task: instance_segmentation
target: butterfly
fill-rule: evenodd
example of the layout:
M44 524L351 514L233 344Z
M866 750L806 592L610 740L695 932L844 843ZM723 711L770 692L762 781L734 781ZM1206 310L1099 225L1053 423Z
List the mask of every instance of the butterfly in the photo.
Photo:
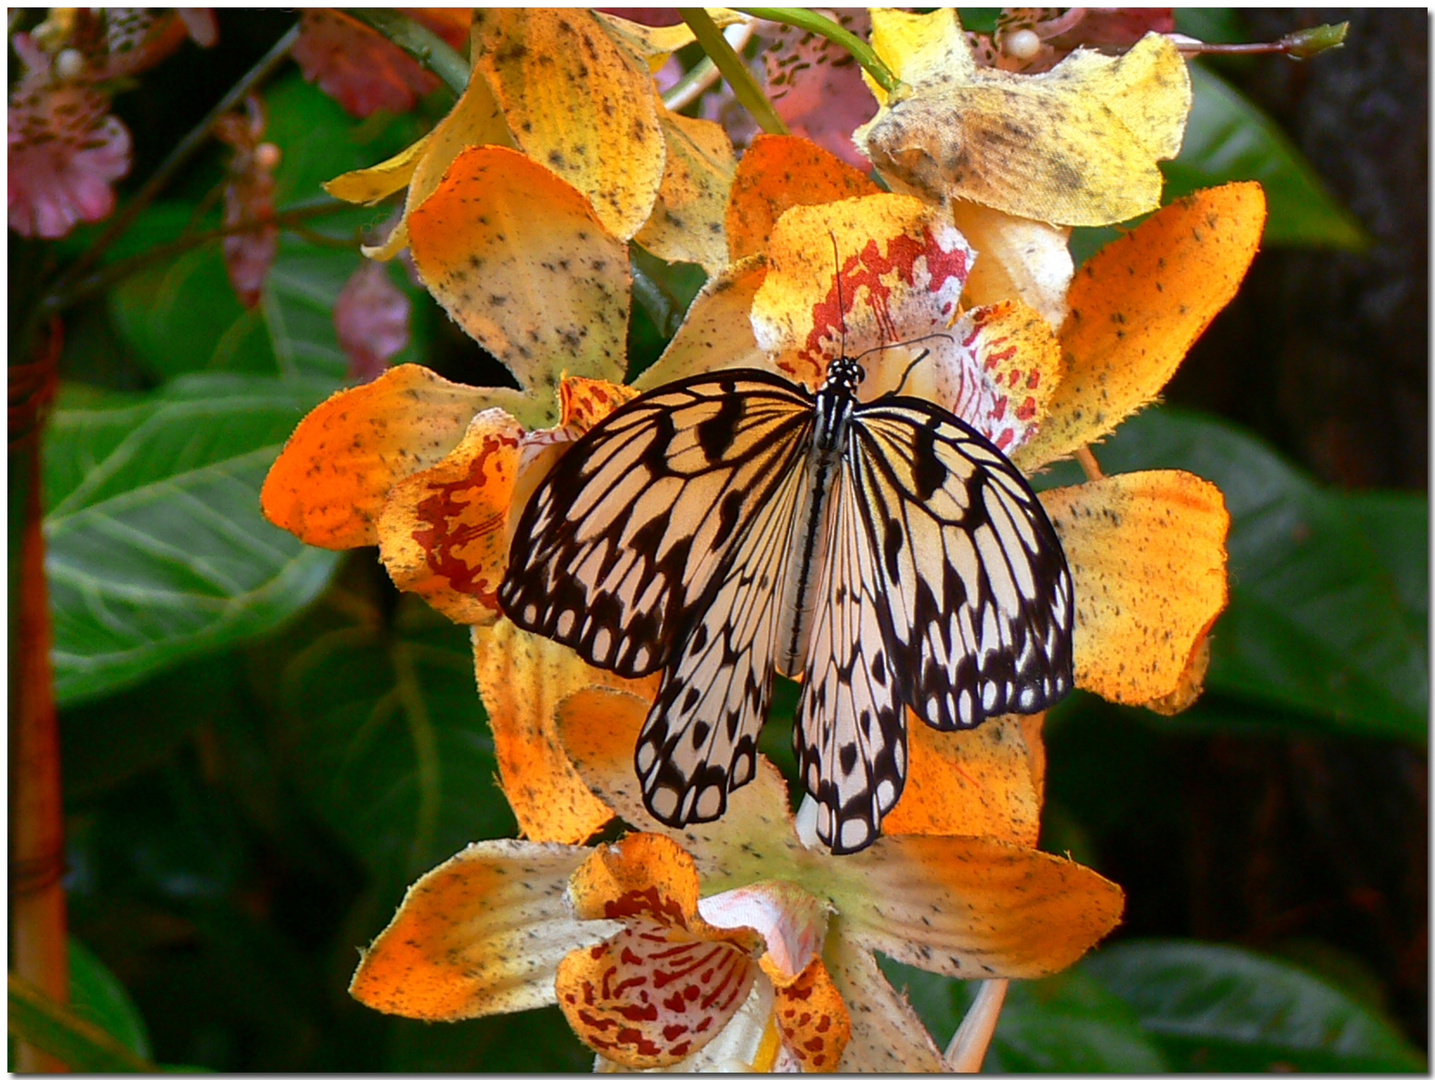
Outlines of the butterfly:
M860 402L861 363L842 354L831 359L817 391L757 369L732 369L679 379L636 397L596 424L572 445L536 488L519 517L498 599L515 624L574 648L589 664L635 678L662 670L661 685L636 744L634 760L647 810L671 828L719 818L730 792L754 778L758 738L777 674L803 678L793 735L801 780L818 805L817 835L838 855L870 845L902 791L907 769L906 708L940 731L974 727L993 715L1044 710L1072 688L1073 585L1057 534L1025 479L984 435L933 402L894 394Z

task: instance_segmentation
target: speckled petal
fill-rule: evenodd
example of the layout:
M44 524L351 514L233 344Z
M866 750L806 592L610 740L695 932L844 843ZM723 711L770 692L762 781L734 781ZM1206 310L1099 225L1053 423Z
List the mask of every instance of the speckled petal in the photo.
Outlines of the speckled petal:
M839 1067L842 1072L901 1073L929 1073L942 1071L940 1052L905 997L895 991L880 970L870 950L849 940L840 932L829 935L824 954L825 966L835 986L848 1006L851 1036Z
M588 849L508 840L475 843L418 880L409 890L392 922L365 951L349 990L358 1001L380 1011L427 1020L454 1020L541 1007L555 1002L554 977L560 959L574 949L588 946L615 932L618 925L601 920L581 922L573 917L567 897L568 876L590 855Z

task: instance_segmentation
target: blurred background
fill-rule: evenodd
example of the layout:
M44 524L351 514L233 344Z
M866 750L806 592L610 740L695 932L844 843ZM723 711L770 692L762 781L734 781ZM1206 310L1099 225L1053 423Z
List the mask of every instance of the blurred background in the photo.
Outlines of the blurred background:
M280 445L309 406L377 369L340 338L333 311L361 261L356 247L392 210L336 205L318 183L392 155L430 128L454 100L438 83L361 117L285 60L260 85L266 140L280 150L272 197L285 225L252 307L238 299L215 235L235 148L212 143L186 164L69 293L57 323L32 316L107 227L103 220L53 240L9 234L12 406L18 365L52 351L61 381L40 442L61 767L73 1007L146 1061L214 1070L587 1070L593 1063L555 1009L444 1026L390 1018L356 1005L345 992L358 952L386 923L410 881L472 840L511 835L464 631L391 586L372 549L339 554L308 549L259 518L257 488ZM1272 212L1263 246L1239 295L1196 345L1158 406L1131 419L1095 453L1105 471L1181 466L1218 483L1231 510L1231 606L1216 624L1206 693L1189 712L1169 718L1075 694L1050 713L1043 846L1092 866L1127 890L1126 922L1096 953L1062 976L1013 987L987 1069L1425 1071L1428 1048L1428 100L1429 16L1424 10L1177 10L1177 28L1206 41L1269 41L1300 27L1350 20L1346 45L1299 64L1277 54L1196 62L1196 102L1181 158L1165 164L1170 197L1235 178L1263 181ZM211 48L188 43L113 94L113 110L133 134L133 166L118 187L122 208L194 126L295 23L294 12L224 10ZM405 330L383 365L414 361L471 384L508 381L395 262L383 266L387 297L406 297ZM637 255L655 290L632 316L635 363L653 359L702 272ZM955 1030L970 989L891 964L940 1044ZM14 628L18 539L16 414L12 407L11 596ZM791 694L763 744L790 765ZM1087 229L1072 244L1086 255L1115 233ZM12 632L12 717L25 686ZM43 11L12 13L11 31L33 29ZM995 9L971 10L964 24L989 28ZM1063 465L1038 484L1070 483L1080 474Z

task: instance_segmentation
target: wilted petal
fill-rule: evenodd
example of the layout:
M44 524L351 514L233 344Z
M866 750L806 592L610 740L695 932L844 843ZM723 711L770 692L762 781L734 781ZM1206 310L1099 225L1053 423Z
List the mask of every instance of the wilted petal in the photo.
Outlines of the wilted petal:
M1175 45L1163 35L1150 34L1120 58L1079 51L1043 75L1022 75L977 66L954 12L945 9L926 15L874 11L872 45L911 90L888 99L873 120L853 135L884 175L932 198L964 198L1014 215L1061 225L1099 225L1121 221L1158 206L1163 179L1155 161L1176 155L1191 102L1190 77Z
M451 382L418 365L400 365L369 384L336 393L303 418L268 473L260 496L264 513L270 521L318 547L341 549L377 543L377 517L397 481L437 462L459 444L475 414L491 406L508 407L522 400L514 390L477 388Z
M610 672L589 667L571 649L523 630L505 619L487 627L477 626L472 631L476 677L493 736L502 788L524 834L535 839L574 842L586 839L612 817L613 810L590 790L559 741L556 714L560 701L582 688L593 685L646 692L648 700L656 691L656 675L643 680L626 680ZM633 741L627 742L625 766L631 776ZM602 734L608 715L600 712L595 737ZM627 692L614 696L644 701L643 697Z
M496 592L507 565L509 511L519 464L522 427L503 409L488 409L474 417L461 443L438 462L395 483L376 525L381 558L398 588L418 594L453 621L463 624L490 622L499 616ZM370 264L382 273L381 264Z
M485 76L520 151L546 166L584 195L608 232L624 241L634 236L649 217L664 174L665 144L650 74L616 44L605 25L585 10L556 8L481 9L474 16L475 72Z
M984 837L902 835L883 837L866 850L830 861L826 894L842 914L840 932L854 942L925 970L961 977L1039 977L1067 967L1118 924L1123 902L1121 889L1080 864L1021 845Z
M441 184L407 219L413 258L428 288L457 322L507 366L530 395L513 414L531 428L550 426L557 410L556 390L561 373L620 381L624 374L630 278L626 246L605 229L582 194L541 165L510 149L491 146L466 149L450 165Z
M738 162L726 216L726 225L730 258L735 261L767 249L775 222L788 209L796 205L816 205L864 195L878 194L881 188L865 174L814 143L796 136L763 134L756 137Z
M1265 199L1259 184L1246 182L1208 189L1176 201L1088 259L1074 278L1068 299L1070 312L1059 336L1069 366L1050 403L1048 415L1036 437L1012 456L1015 463L1027 473L1113 431L1123 419L1155 398L1205 327L1235 294L1258 247L1265 216Z
M382 373L390 359L404 348L410 338L410 305L407 295L394 284L385 266L365 259L346 282L335 302L333 318L339 343L348 355L350 377L360 382L371 381Z
M573 917L567 898L568 878L590 854L588 849L508 840L475 843L419 879L409 890L394 919L366 951L350 985L350 994L364 1004L384 1012L430 1020L454 1020L540 1007L555 1003L554 978L560 959L574 949L586 947L616 931L618 925L601 920L579 921Z
M840 931L828 936L824 954L825 966L842 997L849 1005L851 1036L840 1066L842 1071L886 1074L942 1072L940 1052L905 997L895 991L882 973L869 949L853 943Z
M1039 832L1042 796L1036 758L1040 751L1039 735L1034 748L1024 729L1023 716L996 717L969 731L937 732L908 711L908 773L901 799L882 821L883 834L920 833L930 835L990 836L1035 847Z
M1114 701L1135 705L1176 694L1184 682L1204 672L1193 668L1210 626L1227 601L1224 540L1230 523L1221 494L1214 485L1188 473L1172 470L1121 474L1041 493L1040 498L1060 536L1072 571L1076 598L1076 618L1073 641L1077 685Z
M881 194L830 204L792 207L777 222L770 241L768 274L753 300L752 319L756 340L789 375L814 387L824 379L828 358L844 352L849 356L945 330L955 311L971 258L970 247L943 215L915 198ZM872 363L861 394L866 400L894 387L918 351L957 346L936 338L911 348L883 350L879 375Z

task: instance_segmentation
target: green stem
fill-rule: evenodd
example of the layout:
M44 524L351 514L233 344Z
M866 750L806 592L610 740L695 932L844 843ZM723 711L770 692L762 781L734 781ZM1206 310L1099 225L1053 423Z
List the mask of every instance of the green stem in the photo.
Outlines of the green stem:
M395 44L436 75L457 95L461 95L467 87L470 75L469 64L439 36L418 22L394 9L374 8L348 8L340 10L346 15L370 27Z
M861 66L883 90L892 94L900 85L900 81L875 53L871 46L832 20L806 9L742 7L734 9L754 17L789 25L818 34L849 51Z
M732 88L737 99L753 116L763 131L772 134L788 134L788 129L747 69L704 9L678 9L684 20L693 31L698 43L712 60Z

